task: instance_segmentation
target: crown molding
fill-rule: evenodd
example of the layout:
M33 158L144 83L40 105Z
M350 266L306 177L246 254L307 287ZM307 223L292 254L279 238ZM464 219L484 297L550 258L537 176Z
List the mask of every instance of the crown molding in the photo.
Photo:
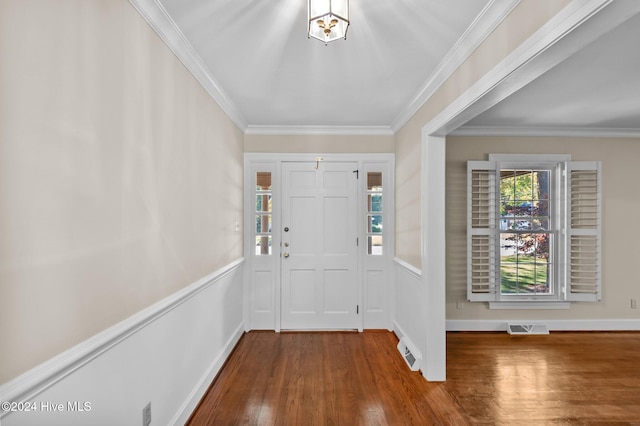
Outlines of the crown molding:
M640 129L628 128L576 127L520 127L498 126L463 126L453 131L448 135L457 136L512 136L535 137L575 137L616 138L640 138Z
M467 58L473 53L520 2L522 0L492 0L485 7L443 59L412 100L398 115L391 124L391 128L396 134L409 120L426 102Z
M240 130L244 131L247 125L246 121L236 106L213 77L211 72L202 59L197 53L174 21L159 0L129 0L129 2L158 35L169 48L191 73Z
M393 136L394 133L390 126L290 126L250 125L246 127L245 134L248 135L334 135L359 136Z

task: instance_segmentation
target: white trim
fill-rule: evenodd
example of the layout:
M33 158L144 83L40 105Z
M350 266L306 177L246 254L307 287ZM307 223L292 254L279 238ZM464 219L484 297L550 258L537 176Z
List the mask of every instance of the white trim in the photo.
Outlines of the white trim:
M413 276L417 279L421 279L422 275L422 271L419 269L400 259L394 256L393 260L397 265Z
M395 161L395 153L325 153L321 152L311 153L303 153L251 152L244 153L245 162L263 162L267 163L272 162L278 166L283 162L310 162L315 163L318 156L322 157L324 161L341 162L376 162Z
M75 346L12 380L4 384L0 389L3 400L14 401L22 401L31 400L36 396L123 341L164 316L196 295L239 268L245 262L243 257L202 278L181 290L139 312L132 316ZM0 412L0 416L4 416L8 412Z
M547 310L564 309L569 309L571 306L571 302L557 301L489 301L489 309L496 310L511 310L534 309L534 310L541 309Z
M491 320L480 320L476 319L462 320L447 320L447 331L506 331L507 327L507 323L522 322L533 324L546 324L550 331L640 331L640 319L600 319L578 320L523 320L517 319Z
M425 82L411 102L398 114L391 124L391 128L394 133L406 124L409 120L455 71L485 40L514 8L519 4L521 0L491 0L475 19Z
M266 125L248 125L245 131L245 135L336 135L359 136L393 136L394 132L391 127L387 126L288 126Z
M597 128L575 127L527 127L491 126L463 126L450 133L450 135L459 136L501 136L544 137L549 137L612 138L640 138L640 129L626 128Z
M166 10L159 0L128 0L131 4L152 28L208 93L218 104L240 130L244 131L247 125L246 120L236 106L213 76L210 70L195 50Z
M488 156L489 161L493 161L503 163L525 163L537 165L540 165L544 163L563 163L571 161L571 154L500 154L490 153ZM512 164L506 164L507 167L512 167Z
M408 336L404 331L400 325L395 321L393 321L392 330L392 331L396 336L396 337L399 341L404 337Z
M446 212L446 192L444 183L446 179L446 138L430 135L422 150L422 182L440 182L441 185L423 185L421 203L422 212L421 219L422 234L430 237L421 239L421 265L425 272L422 276L422 283L426 291L427 308L423 310L423 320L426 325L424 340L425 344L423 348L424 359L422 371L424 377L429 381L444 381L446 377L446 257L446 236L445 232Z

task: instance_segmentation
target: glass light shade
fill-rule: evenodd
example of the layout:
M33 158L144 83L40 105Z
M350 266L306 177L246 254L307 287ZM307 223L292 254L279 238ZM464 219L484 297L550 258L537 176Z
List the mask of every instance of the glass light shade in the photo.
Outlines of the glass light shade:
M309 38L315 38L322 41L326 44L330 42L341 38L346 39L347 32L349 24L349 5L348 0L308 0L308 21L309 25L308 34Z

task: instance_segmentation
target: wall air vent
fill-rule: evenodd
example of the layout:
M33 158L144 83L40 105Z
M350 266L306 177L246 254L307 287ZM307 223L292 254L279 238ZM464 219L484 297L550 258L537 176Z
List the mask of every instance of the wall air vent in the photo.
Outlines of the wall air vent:
M405 336L400 339L400 341L397 346L397 347L403 358L409 367L413 371L418 371L420 367L419 368L420 361L422 357L421 353L417 350L410 340Z
M533 334L549 334L548 328L546 324L535 324L513 323L507 323L507 332L512 335Z

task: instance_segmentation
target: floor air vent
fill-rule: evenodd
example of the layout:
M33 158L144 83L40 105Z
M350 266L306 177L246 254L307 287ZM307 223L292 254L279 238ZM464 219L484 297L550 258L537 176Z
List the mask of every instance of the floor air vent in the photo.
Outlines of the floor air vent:
M510 334L515 334L519 335L526 334L549 334L548 328L546 324L535 324L509 323L507 326L507 332Z
M398 343L397 347L403 358L409 367L413 371L418 371L421 358L422 358L420 353L406 337L402 337Z

